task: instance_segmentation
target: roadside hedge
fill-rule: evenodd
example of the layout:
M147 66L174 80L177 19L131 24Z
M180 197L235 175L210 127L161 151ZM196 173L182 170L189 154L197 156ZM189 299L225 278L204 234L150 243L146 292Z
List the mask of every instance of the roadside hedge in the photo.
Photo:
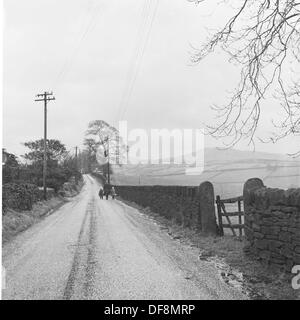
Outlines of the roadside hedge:
M4 215L8 208L20 210L31 210L33 204L41 199L41 194L37 186L32 184L26 183L19 183L21 184L13 183L8 183L3 185L2 192L2 211Z

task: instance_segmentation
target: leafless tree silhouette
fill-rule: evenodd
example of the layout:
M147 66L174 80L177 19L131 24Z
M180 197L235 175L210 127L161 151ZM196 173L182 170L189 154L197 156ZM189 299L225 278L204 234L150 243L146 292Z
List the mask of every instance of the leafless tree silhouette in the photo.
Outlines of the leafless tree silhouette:
M232 146L244 138L248 139L249 143L253 143L261 114L262 101L269 92L281 101L278 105L282 106L283 116L279 122L274 124L274 134L264 142L270 141L275 142L289 135L300 136L300 95L299 70L300 50L300 1L292 0L239 0L237 1L230 1L230 5L236 5L235 12L222 28L215 32L204 45L194 51L192 55L192 61L197 64L205 57L219 47L229 54L230 60L238 63L241 67L241 73L240 80L231 97L229 103L221 106L212 106L217 114L217 124L208 127L208 133L217 138L229 138L228 146ZM199 3L209 0L188 0L192 2ZM223 5L229 5L229 1L223 1ZM292 62L292 69L287 65ZM300 151L294 154L300 155Z

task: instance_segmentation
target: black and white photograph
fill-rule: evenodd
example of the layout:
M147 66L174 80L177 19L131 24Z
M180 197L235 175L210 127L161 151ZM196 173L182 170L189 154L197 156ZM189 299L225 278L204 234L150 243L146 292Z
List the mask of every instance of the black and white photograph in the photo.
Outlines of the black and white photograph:
M300 300L300 0L22 0L3 0L1 5L2 137L1 300L92 300L101 302L100 315L151 318L198 315L202 300Z

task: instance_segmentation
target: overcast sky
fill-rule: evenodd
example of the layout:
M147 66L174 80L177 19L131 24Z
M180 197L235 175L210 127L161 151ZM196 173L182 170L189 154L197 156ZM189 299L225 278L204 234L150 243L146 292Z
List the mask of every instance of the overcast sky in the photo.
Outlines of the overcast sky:
M233 89L238 79L239 69L229 64L224 53L215 54L196 66L191 66L189 61L191 45L196 46L208 36L206 28L218 26L231 13L215 8L214 1L196 6L185 0L12 0L5 0L4 61L4 100L3 121L4 125L3 146L10 152L23 155L24 149L21 143L30 140L41 138L43 134L43 105L34 101L35 95L46 90L53 91L57 101L49 103L48 113L49 138L58 138L70 149L77 145L81 147L88 122L95 119L102 119L114 125L120 119L128 121L130 128L201 128L203 122L212 121L214 115L209 107L214 103L224 102L229 90ZM264 112L259 134L264 137L271 129L271 119L278 117L278 102L270 99L264 103ZM280 152L293 152L300 143L291 137L276 145L256 144L257 151ZM206 142L207 147L221 146L214 140L207 137ZM247 145L243 143L235 148L247 149Z

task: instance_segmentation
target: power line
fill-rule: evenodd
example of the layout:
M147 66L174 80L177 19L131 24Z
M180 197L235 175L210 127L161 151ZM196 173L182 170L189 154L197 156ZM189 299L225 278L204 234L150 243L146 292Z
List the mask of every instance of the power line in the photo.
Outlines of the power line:
M149 13L149 4L150 4L149 0L145 0L142 7L140 24L138 29L136 44L133 51L130 61L129 60L129 65L126 76L124 89L122 93L120 102L117 111L116 109L115 119L116 124L127 94L129 85L131 81L132 75L133 74L140 48L143 35L147 20L147 16Z
M146 48L148 44L152 28L155 17L157 12L159 0L156 0L154 11L154 12L151 18L150 25L150 26L146 35L146 37L143 48L142 49L139 62L133 79L129 92L125 106L121 115L121 117L122 119L125 115L129 105L130 99L131 98L134 87L137 77L139 73L139 69L140 69L144 54L146 50Z
M125 88L123 92L121 100L116 116L116 121L125 115L133 90L139 71L144 54L148 43L153 24L158 8L159 0L151 0L146 2L145 0L142 12L142 19L139 30L137 41L137 45L134 52L128 72L131 77L126 83ZM154 4L154 10L153 7L153 2ZM127 75L127 80L129 77Z
M89 21L81 35L78 39L78 42L69 57L67 57L58 75L57 79L54 84L54 86L57 90L60 83L71 68L75 57L79 50L82 44L86 38L89 32L93 30L97 22L97 19L99 15L103 11L101 6L96 6L94 11L94 9L93 8L89 10L93 13Z
M77 37L74 42L74 46L76 46L71 53L72 54L66 55L63 65L59 71L55 81L54 82L52 87L55 87L60 80L62 79L66 69L68 66L70 57L71 57L74 55L75 49L77 46L84 31L87 27L87 25L83 24L84 29L83 29L81 33L80 31ZM91 8L90 6L87 15L88 16L91 10Z
M144 39L146 31L149 18L150 17L152 1L148 0L149 1L145 1L143 10L142 14L142 18L137 39L137 44L133 53L132 60L128 70L129 70L129 78L126 82L125 87L120 104L117 116L117 119L120 119L121 114L128 99L128 95L131 89L132 83L133 82L136 75L140 60L141 50L143 46L144 42Z

